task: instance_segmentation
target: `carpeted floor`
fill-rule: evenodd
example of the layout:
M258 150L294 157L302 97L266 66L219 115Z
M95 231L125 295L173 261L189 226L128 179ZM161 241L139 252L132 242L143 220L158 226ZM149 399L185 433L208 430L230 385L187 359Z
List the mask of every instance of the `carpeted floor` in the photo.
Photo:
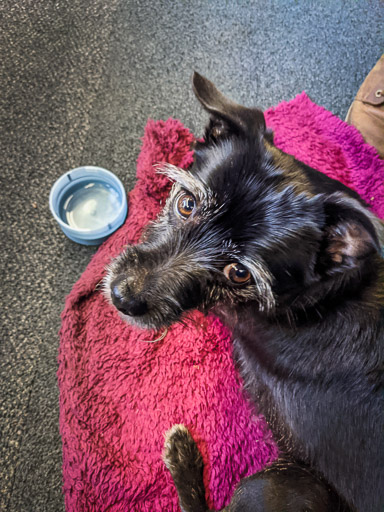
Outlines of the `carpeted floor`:
M313 100L343 118L361 82L383 51L384 35L383 28L384 6L380 0L330 1L197 1L193 2L154 0L141 2L132 0L86 1L4 0L0 5L1 121L0 221L2 236L1 270L0 411L0 510L20 512L59 512L63 510L61 490L61 444L58 428L58 394L56 381L58 332L64 299L96 250L77 245L65 238L51 217L48 207L49 190L53 182L68 169L84 164L101 165L115 172L129 189L134 183L135 163L147 118L177 117L197 133L201 133L205 116L194 100L190 85L191 72L195 69L208 76L227 94L237 101L265 108L291 98L304 89Z

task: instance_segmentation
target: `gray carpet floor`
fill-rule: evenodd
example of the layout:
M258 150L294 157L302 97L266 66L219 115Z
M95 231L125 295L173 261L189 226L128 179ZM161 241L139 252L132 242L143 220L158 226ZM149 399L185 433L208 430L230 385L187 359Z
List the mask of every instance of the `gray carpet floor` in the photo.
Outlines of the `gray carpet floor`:
M76 245L64 236L51 216L48 206L49 190L55 180L65 171L84 164L100 165L115 172L129 190L135 183L135 164L146 119L179 118L197 134L201 134L205 117L193 97L189 80L194 69L209 77L227 94L239 102L264 108L292 98L304 89L314 101L343 118L361 82L384 50L384 4L379 0L310 1L292 0L187 1L145 0L57 0L3 0L0 5L1 128L0 215L1 234L0 281L1 332L0 347L0 510L20 512L58 512L64 510L61 488L61 444L58 426L58 390L56 381L59 320L65 297L97 249Z

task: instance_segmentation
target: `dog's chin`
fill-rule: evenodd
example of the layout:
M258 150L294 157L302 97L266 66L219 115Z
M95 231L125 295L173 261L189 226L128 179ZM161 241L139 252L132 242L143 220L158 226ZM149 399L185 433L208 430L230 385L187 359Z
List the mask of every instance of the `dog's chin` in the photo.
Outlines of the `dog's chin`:
M125 322L135 327L145 330L158 330L163 328L167 328L178 321L178 318L167 319L165 318L154 318L150 315L136 316L132 316L119 312L118 313L121 319Z

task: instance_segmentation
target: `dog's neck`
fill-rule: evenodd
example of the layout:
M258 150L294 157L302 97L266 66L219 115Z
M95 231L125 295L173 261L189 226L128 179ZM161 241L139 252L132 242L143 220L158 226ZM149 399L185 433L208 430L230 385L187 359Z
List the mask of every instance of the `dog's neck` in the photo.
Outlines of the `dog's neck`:
M378 268L378 274L374 282L367 284L360 294L348 299L338 300L337 296L306 308L297 302L300 307L293 308L285 307L272 314L260 312L257 303L250 303L239 306L222 305L215 311L225 324L231 329L235 343L238 347L238 359L250 358L266 370L279 375L288 374L292 377L296 372L312 375L331 375L333 371L342 373L344 369L369 372L377 367L378 358L383 358L384 316L384 268L382 262Z

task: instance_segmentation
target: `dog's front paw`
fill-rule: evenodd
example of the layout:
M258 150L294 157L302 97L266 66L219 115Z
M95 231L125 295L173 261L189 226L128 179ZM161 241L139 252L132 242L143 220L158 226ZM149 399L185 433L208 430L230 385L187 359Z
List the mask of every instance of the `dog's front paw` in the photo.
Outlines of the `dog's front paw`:
M163 454L163 460L173 476L174 471L183 470L181 471L191 470L196 471L197 469L202 470L203 466L202 458L196 444L188 430L184 425L174 425L165 435L165 442Z
M205 498L205 491L203 481L203 462L202 457L195 442L187 429L184 425L175 425L165 434L165 444L163 454L163 459L166 466L169 470L174 481L179 496L181 508L186 512L202 512L208 510Z

